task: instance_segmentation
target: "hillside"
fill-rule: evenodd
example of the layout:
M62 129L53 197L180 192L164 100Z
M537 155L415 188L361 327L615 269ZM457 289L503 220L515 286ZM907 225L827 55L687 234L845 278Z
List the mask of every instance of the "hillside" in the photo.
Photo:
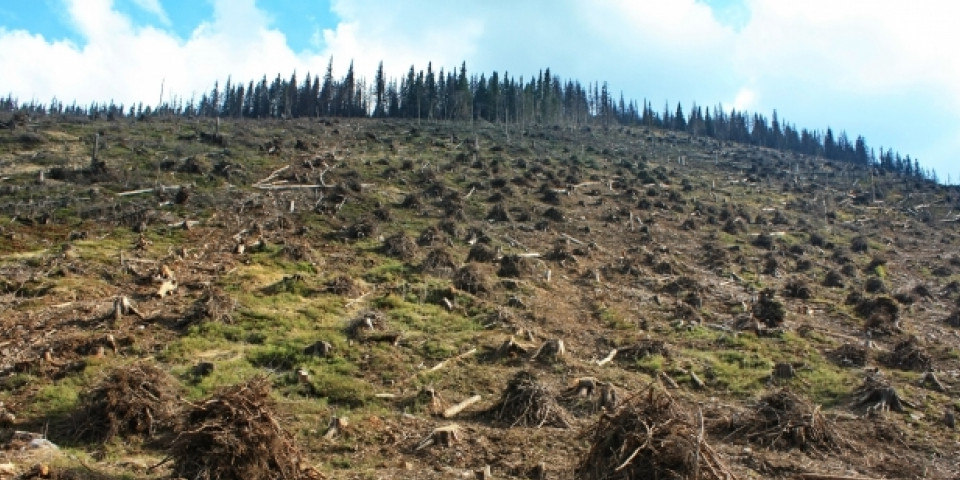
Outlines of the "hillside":
M856 165L644 127L570 127L364 119L264 121L142 117L115 121L42 117L0 133L0 375L2 462L26 478L45 464L54 478L463 478L601 478L800 478L824 474L869 478L956 478L960 446L951 422L960 409L960 191L912 177L872 172ZM44 435L61 449L19 449L34 438L14 431ZM448 409L478 394L461 412Z

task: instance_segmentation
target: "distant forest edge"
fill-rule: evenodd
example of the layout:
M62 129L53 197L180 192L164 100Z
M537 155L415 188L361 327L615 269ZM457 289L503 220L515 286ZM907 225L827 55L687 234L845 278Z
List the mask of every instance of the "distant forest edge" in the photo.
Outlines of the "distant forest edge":
M355 74L352 61L344 78L334 79L331 59L322 79L309 73L300 81L295 71L288 80L279 75L271 82L265 75L258 81L234 82L229 77L222 87L218 80L209 92L185 101L182 97L172 96L155 107L141 103L127 107L110 102L68 106L55 98L47 105L33 101L23 104L11 95L0 99L0 111L48 115L58 114L112 119L126 117L167 116L245 118L361 117L378 118L412 118L428 120L483 121L519 124L625 126L645 126L684 132L694 135L788 151L877 168L883 171L939 182L935 170L922 168L918 161L891 149L875 152L860 135L852 142L844 130L837 135L829 127L823 132L797 127L778 118L776 109L770 119L760 114L724 109L721 104L712 108L693 105L686 114L679 102L674 109L667 102L662 111L654 110L650 102L625 101L622 92L616 100L605 81L584 85L578 80L564 80L547 69L528 79L497 73L468 75L465 61L458 70L434 72L430 63L424 71L411 66L405 77L399 80L386 78L381 61L372 84Z

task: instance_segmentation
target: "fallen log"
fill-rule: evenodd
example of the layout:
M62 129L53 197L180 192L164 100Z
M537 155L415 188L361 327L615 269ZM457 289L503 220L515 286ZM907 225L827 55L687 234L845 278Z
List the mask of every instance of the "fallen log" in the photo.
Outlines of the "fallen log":
M475 404L481 400L481 395L474 395L461 402L446 409L441 415L445 418L450 418L454 417L471 405Z
M602 359L597 362L598 366L602 366L608 363L614 359L618 352L619 351L615 348L611 350L611 351L606 357Z

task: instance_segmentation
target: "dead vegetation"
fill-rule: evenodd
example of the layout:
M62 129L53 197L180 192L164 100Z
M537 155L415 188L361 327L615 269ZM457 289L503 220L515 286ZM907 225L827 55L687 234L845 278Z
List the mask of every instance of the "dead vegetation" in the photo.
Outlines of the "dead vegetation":
M911 336L895 344L892 351L883 356L882 361L886 366L903 370L909 370L923 372L930 371L933 366L933 358L925 352L919 340L916 336Z
M867 347L846 343L836 349L830 352L829 357L836 364L843 367L862 367L866 365L869 359L869 351Z
M705 439L702 413L676 401L664 390L651 383L646 390L628 399L622 407L610 414L603 414L591 430L590 439L591 447L576 469L576 478L587 480L628 480L654 478L659 479L687 479L729 480L737 478L726 466L717 452Z
M520 371L509 381L498 402L487 411L487 415L497 422L510 427L517 426L538 428L546 426L562 428L569 428L570 424L567 413L563 407L558 404L553 394L543 385L536 378L532 373L525 371Z
M453 278L453 285L458 289L476 295L487 293L493 290L487 275L477 264L467 264L456 271Z
M272 478L290 480L311 478L302 462L303 456L292 435L282 428L276 416L274 403L270 397L270 386L267 377L256 377L245 383L222 389L210 398L191 407L185 414L185 419L171 447L174 476L202 480L242 480L254 478Z
M864 325L865 329L875 334L886 335L893 335L901 332L899 313L900 309L897 303L892 298L882 296L863 300L856 304L855 311L857 315L866 320Z
M749 412L732 421L729 428L733 429L730 435L740 435L753 443L768 448L782 450L794 448L823 453L850 448L850 442L842 436L835 424L824 416L819 405L814 405L802 397L788 390L784 389L766 395L750 408Z
M107 443L119 436L139 435L149 438L158 433L171 430L178 419L178 399L179 390L176 380L165 371L147 362L114 369L94 387L80 395L80 407L73 421L72 436L75 440Z

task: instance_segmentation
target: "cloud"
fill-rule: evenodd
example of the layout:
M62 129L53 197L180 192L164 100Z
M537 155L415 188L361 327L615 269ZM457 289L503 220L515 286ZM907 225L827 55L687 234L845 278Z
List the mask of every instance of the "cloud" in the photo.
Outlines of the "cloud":
M166 26L170 26L171 22L167 14L159 2L159 0L133 0L134 3L141 9L148 13L152 14Z
M35 99L45 103L55 96L66 103L75 100L82 104L112 100L129 105L136 102L156 104L163 83L166 102L174 96L187 100L212 88L214 81L231 77L238 82L279 73L286 75L293 71L320 70L327 60L308 53L298 54L289 49L283 33L269 27L269 17L250 0L215 0L213 17L196 28L188 38L183 39L168 31L148 26L135 26L131 19L118 12L111 0L65 0L65 10L72 25L84 40L82 45L67 41L52 41L22 30L8 31L0 29L0 70L5 72L2 87L22 99Z

